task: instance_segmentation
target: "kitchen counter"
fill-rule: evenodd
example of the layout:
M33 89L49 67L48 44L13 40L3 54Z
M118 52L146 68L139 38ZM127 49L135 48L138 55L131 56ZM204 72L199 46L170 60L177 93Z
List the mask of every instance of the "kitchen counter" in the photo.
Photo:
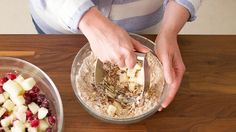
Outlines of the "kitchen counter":
M179 44L183 59L187 68L179 91L174 100L169 107L160 112L158 112L144 121L135 124L127 125L122 125L110 124L102 122L89 115L81 106L78 102L71 85L70 78L70 72L72 63L75 56L79 50L87 41L85 37L80 35L8 35L0 35L0 55L6 55L10 51L14 52L15 50L29 52L29 54L12 54L12 55L28 61L36 65L45 71L52 79L58 88L61 95L64 107L64 132L86 132L90 131L99 132L119 132L123 131L132 132L185 132L193 131L195 132L212 131L217 132L236 131L236 36L192 36L184 35L178 37ZM156 36L150 35L145 36L153 40L154 40Z

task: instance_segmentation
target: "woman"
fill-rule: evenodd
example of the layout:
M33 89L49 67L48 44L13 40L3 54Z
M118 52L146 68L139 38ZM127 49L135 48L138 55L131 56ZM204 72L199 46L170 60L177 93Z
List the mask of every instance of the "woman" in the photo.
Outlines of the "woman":
M39 32L50 34L58 34L83 33L87 38L90 43L92 50L99 59L104 62L108 61L116 64L120 67L125 67L132 68L136 62L135 50L142 52L146 52L149 50L138 42L130 37L127 32L140 32L149 28L159 27L159 34L156 38L156 43L155 50L157 55L163 64L164 74L169 90L167 97L162 104L162 108L166 108L173 99L180 85L185 69L181 56L177 42L177 35L187 21L191 21L196 18L195 14L202 0L123 0L31 0L30 4L32 17Z

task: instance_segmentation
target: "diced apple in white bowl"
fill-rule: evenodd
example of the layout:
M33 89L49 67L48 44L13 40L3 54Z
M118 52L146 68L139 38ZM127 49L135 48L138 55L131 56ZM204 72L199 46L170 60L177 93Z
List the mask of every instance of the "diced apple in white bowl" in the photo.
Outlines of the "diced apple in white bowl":
M21 75L17 76L12 73L6 75L8 76L0 78L0 121L1 125L5 131L18 132L26 132L24 131L33 132L41 132L45 131L48 132L52 131L53 126L55 126L56 121L56 117L51 113L49 101L46 97L37 86L34 78L30 77L26 79Z

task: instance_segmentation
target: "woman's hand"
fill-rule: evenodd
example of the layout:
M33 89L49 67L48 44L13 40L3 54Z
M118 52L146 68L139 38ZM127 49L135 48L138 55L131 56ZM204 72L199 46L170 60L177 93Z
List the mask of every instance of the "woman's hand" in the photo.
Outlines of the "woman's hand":
M124 30L118 26L114 24L109 20L103 16L101 14L98 10L94 7L87 12L79 24L79 27L84 34L87 38L90 44L92 50L99 59L103 62L111 62L118 65L120 67L124 67L133 68L136 63L136 56L134 52L135 51L144 52L148 52L149 50L144 46L137 41L130 37L128 33Z
M164 76L167 83L167 93L168 91L166 98L162 104L162 108L166 108L174 98L178 90L182 80L183 75L185 71L185 67L181 56L177 41L177 35L178 33L187 21L189 19L190 15L187 9L181 5L180 5L173 0L169 0L169 1L166 7L162 23L161 25L159 34L156 40L157 45L156 46L156 52L163 65L164 71ZM160 108L159 111L161 110Z
M166 108L174 98L178 90L181 83L182 78L185 71L185 66L182 59L179 48L177 42L177 36L166 36L159 35L156 40L156 45L157 43L155 50L156 53L163 65L164 75L167 84L167 88L166 86L168 92L166 96L166 98L162 104L162 108Z

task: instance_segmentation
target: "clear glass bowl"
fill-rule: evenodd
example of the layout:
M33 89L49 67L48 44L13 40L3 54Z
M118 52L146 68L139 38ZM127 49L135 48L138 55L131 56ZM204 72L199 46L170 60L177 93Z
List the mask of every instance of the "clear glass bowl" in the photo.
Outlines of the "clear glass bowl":
M63 107L60 95L57 88L53 82L48 75L39 68L36 66L26 61L20 59L9 57L0 57L0 76L1 76L8 72L15 72L19 75L23 75L23 77L33 77L36 81L41 90L47 97L50 101L51 108L54 114L55 112L57 119L57 121L56 126L53 131L55 131L59 132L63 131L63 122L64 118L63 113Z
M89 42L82 47L76 56L72 65L71 76L71 80L72 86L76 96L77 96L79 102L90 114L96 118L106 122L118 124L129 124L138 122L156 113L161 106L160 104L155 107L149 111L138 116L130 118L120 119L114 118L110 118L106 116L100 115L86 104L81 98L79 92L80 92L78 86L76 86L76 77L79 72L81 65L82 64L84 59L89 55L90 55L91 51L89 44ZM131 37L132 37L140 42L152 50L154 47L155 43L148 39L142 36L136 34L130 33ZM162 102L166 96L167 91L166 90L165 85L162 94L160 103L161 102Z

